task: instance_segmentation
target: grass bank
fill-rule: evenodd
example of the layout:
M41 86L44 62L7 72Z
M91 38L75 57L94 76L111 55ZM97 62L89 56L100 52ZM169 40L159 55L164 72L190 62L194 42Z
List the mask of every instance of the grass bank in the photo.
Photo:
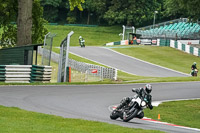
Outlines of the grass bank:
M194 63L192 62L197 62L197 66L197 68L199 64L198 63L200 63L200 58L196 56L182 52L173 48L167 47L148 46L135 46L137 47L121 48L114 48L114 50L127 55L132 56L145 61L151 62L151 63L166 67L175 70L189 74L191 70L191 65Z
M59 46L63 39L66 38L67 34L71 31L74 31L74 33L71 37L70 46L79 46L79 36L82 36L85 40L85 45L88 46L101 46L109 42L118 41L121 39L118 34L122 32L122 27L120 26L114 26L106 27L102 26L94 27L86 27L70 26L56 25L58 26L49 25L45 26L48 28L49 32L58 34L54 37L54 47Z
M144 110L145 116L156 120L158 118L158 114L160 114L160 121L167 122L183 126L191 127L200 129L200 124L199 120L200 116L200 100L189 100L185 101L176 101L163 103L158 106L159 107L154 107L153 111L148 109Z
M78 119L70 119L64 118L57 116L49 115L38 113L22 110L18 108L12 107L6 107L0 106L0 130L1 132L14 133L12 132L18 133L37 132L44 133L48 132L57 133L105 133L126 133L130 132L135 133L162 133L159 131L147 130L128 128L110 124L99 122L82 120Z

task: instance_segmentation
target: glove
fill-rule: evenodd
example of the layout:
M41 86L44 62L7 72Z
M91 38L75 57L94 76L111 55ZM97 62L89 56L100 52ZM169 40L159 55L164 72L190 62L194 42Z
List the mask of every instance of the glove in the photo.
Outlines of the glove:
M154 109L153 108L153 106L151 105L149 105L150 110Z

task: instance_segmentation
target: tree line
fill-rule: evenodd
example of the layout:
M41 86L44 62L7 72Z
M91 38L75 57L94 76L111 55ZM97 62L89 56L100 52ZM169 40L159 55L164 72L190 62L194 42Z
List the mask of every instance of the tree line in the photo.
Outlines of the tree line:
M72 24L80 24L115 25L132 25L136 27L146 26L152 24L155 11L159 11L156 15L156 22L160 22L168 20L182 17L186 17L191 19L193 21L197 21L200 17L200 9L199 11L200 4L200 0L150 0L114 0L0 0L0 27L2 30L0 41L0 46L11 46L7 44L16 44L21 45L42 42L44 36L48 31L43 25L47 23ZM17 23L17 25L13 25L12 22ZM28 41L22 42L27 39Z
M86 24L109 25L116 25L116 24L120 25L124 24L125 25L133 25L137 27L145 26L152 24L154 15L154 11L158 11L158 14L156 16L156 22L160 22L171 19L176 19L182 17L191 18L195 20L199 19L200 15L200 10L198 9L200 5L200 0L189 0L191 1L185 0L86 0L82 5L82 10L79 8L74 8L74 11L70 10L69 2L65 0L41 0L41 4L44 10L44 17L48 22L55 23L66 24L64 23L71 24Z

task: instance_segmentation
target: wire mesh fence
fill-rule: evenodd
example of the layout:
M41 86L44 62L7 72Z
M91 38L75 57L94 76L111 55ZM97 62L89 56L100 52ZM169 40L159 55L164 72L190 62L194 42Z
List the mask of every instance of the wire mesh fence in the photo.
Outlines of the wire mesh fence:
M103 80L105 78L115 80L117 79L117 69L113 68L108 68L96 65L86 63L82 62L79 62L72 59L69 59L68 65L73 69L83 73L87 73L85 74L88 75L95 77L99 77L99 80Z
M42 56L42 65L45 65L50 66L51 57L52 47L53 41L53 37L57 36L55 35L57 34L53 34L49 32L49 33L45 35L44 42L43 50L42 53L43 51Z
M86 82L99 81L105 79L117 80L117 69L113 68L108 68L100 66L87 63L81 62L71 59L69 59L68 62L68 66L72 68L71 78L71 82ZM59 59L59 54L55 53L56 52L51 52L51 60L58 63ZM42 55L43 53L43 49L42 47L38 47L38 53Z

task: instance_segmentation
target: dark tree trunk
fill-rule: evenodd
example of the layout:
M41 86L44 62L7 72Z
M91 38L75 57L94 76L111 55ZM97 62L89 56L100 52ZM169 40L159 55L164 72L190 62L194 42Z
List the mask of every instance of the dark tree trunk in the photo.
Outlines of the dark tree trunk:
M18 10L17 27L17 45L20 46L30 44L32 43L32 8L33 0L18 0Z
M88 11L88 16L87 23L89 26L90 18L90 11Z

